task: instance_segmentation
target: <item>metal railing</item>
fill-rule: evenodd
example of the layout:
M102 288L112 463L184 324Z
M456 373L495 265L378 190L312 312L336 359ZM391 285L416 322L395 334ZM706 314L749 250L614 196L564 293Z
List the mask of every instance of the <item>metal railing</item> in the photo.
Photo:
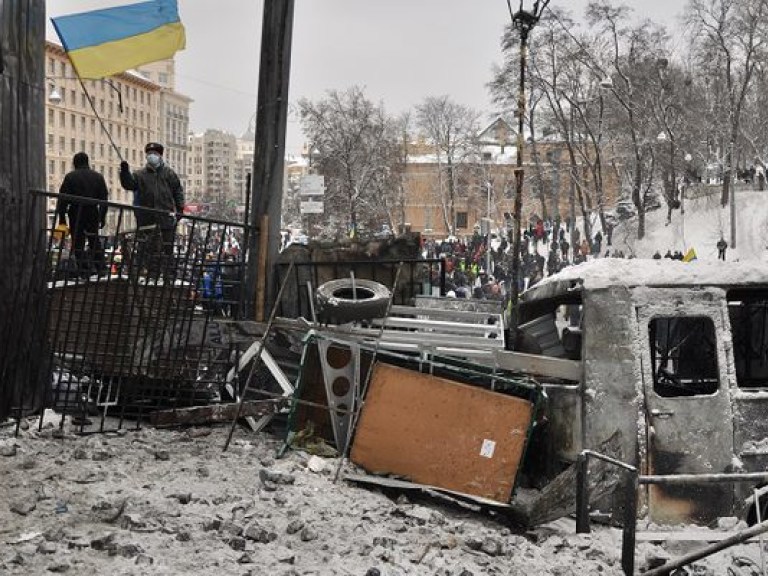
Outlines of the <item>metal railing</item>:
M636 528L638 504L638 490L640 485L661 485L666 486L699 484L752 482L762 484L768 482L768 472L692 474L660 475L640 475L636 467L611 457L589 450L583 450L577 457L576 533L590 533L588 472L589 458L595 458L624 471L622 491L624 508L622 516L622 551L621 564L624 575L631 576L635 573L635 558ZM721 543L712 547L690 555L682 562L674 562L650 571L646 575L666 574L678 567L720 550L726 547ZM768 525L762 526L761 522L759 494L755 489L754 494L758 525L763 528L754 527L731 539L732 543L737 543L768 530Z
M218 317L239 317L242 309L242 250L244 229L241 224L206 218L169 214L163 211L34 191L18 214L11 210L0 210L0 230L12 225L4 219L23 217L41 222L49 197L73 202L68 210L69 234L65 236L57 224L57 214L40 227L27 226L28 236L18 257L25 277L14 283L12 317L4 319L0 341L0 398L6 403L4 412L20 422L23 415L49 407L61 415L61 425L69 414L84 432L121 428L129 422L136 426L153 410L178 408L219 401L222 383L238 352L218 343L211 328ZM106 207L117 225L106 234L98 228L98 206ZM19 348L22 341L36 343L36 357ZM145 226L133 228L134 214ZM18 338L19 330L32 337Z

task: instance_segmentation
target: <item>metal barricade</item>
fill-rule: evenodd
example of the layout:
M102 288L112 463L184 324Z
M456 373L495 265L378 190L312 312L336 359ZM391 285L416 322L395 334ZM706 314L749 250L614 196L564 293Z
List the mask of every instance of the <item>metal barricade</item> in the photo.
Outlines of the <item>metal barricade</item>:
M105 203L113 226L99 230L91 217L97 201L40 192L33 192L26 217L33 218L60 198L76 202L69 214L70 233L65 236L51 210L37 237L28 239L24 268L32 271L12 296L18 304L15 321L38 334L42 340L40 358L34 359L19 353L8 340L0 351L0 366L5 374L28 372L29 389L11 393L0 386L0 398L9 398L9 414L19 421L26 413L49 407L61 416L61 425L69 414L84 433L121 428L127 425L140 426L141 420L154 410L192 406L219 401L223 381L238 353L216 341L215 322L220 318L240 316L243 270L242 252L244 228L241 224L207 218L172 215L162 211L110 203ZM24 286L44 291L43 305L33 309L25 304ZM134 223L138 214L145 225L137 229Z

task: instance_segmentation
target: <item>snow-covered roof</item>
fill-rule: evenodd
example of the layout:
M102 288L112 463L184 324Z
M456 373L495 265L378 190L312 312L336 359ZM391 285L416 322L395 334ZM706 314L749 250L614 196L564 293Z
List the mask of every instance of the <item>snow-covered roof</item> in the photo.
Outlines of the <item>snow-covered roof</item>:
M716 261L701 261L683 262L675 260L631 259L601 258L577 265L568 267L557 274L544 278L526 293L524 300L532 300L564 293L570 289L594 290L615 286L636 287L647 286L651 287L698 286L733 286L768 285L768 265L761 261L728 262Z

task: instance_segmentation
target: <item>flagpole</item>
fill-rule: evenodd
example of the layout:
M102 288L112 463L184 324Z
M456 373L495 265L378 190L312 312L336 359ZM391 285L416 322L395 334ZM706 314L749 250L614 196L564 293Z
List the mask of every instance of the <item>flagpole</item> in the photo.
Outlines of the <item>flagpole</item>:
M110 133L96 109L95 104L82 79L78 73L77 77L91 108L93 111L102 129L107 136L111 145L117 154L120 161L125 161L118 147L114 141Z

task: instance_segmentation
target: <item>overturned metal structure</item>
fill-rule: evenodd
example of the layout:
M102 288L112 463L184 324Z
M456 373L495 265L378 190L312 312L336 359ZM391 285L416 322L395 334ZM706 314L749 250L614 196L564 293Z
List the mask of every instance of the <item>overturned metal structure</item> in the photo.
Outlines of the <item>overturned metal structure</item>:
M540 378L548 397L547 424L535 432L533 441L541 458L536 477L550 480L574 463L584 448L604 453L606 445L612 446L610 456L637 467L641 474L660 476L689 475L684 483L642 483L639 499L653 521L660 523L692 522L705 524L722 515L755 516L749 498L757 481L734 485L696 482L696 475L765 471L768 465L768 394L768 271L758 263L688 263L607 259L578 266L543 281L525 294L520 309L522 335L518 346L538 356L569 358L579 366L579 378L571 381ZM578 319L563 329L563 310Z

